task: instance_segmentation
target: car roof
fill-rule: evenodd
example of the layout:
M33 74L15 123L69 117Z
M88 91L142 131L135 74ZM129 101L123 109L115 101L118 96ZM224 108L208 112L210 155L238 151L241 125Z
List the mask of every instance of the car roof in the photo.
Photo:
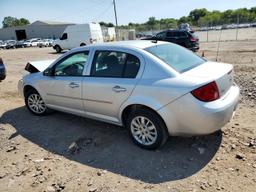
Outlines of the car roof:
M114 48L118 48L139 49L146 49L146 48L161 44L167 44L168 42L159 41L145 40L132 40L128 41L119 41L113 42L97 43L83 47L83 48L76 48L71 50L80 50L84 48L89 48L93 48L93 47L97 49L102 48L109 48L113 47Z

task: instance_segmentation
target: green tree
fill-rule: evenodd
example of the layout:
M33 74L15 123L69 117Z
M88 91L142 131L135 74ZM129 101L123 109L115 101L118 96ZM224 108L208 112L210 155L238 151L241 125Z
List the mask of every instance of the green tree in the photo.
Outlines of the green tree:
M154 29L154 28L158 23L158 22L155 17L150 17L148 21L147 20L146 25L148 25L149 29Z
M19 21L20 19L20 24L22 25L26 25L30 24L29 20L24 18L20 18Z
M114 24L112 23L106 23L102 21L98 23L101 24L99 25L106 27L114 27Z
M207 9L203 8L204 9L195 9L190 12L188 17L190 18L193 24L197 24L197 23L200 18L205 16L209 13Z
M17 26L21 26L26 25L30 23L29 20L28 20L24 18L18 19L14 17L8 16L3 18L5 19L2 21L3 27L3 28Z
M188 17L184 16L182 17L178 20L178 24L184 23L188 23L191 24L191 19Z

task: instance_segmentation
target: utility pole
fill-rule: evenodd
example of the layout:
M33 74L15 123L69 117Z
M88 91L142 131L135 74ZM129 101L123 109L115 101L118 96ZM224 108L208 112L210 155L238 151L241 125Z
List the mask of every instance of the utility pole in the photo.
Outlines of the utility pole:
M116 4L115 0L113 0L114 8L115 18L116 28L118 25L117 17L116 8Z
M116 23L115 28L116 36L116 40L119 40L118 29L117 31L118 24L117 17L116 8L116 4L115 0L113 0L114 9L115 19L115 25Z

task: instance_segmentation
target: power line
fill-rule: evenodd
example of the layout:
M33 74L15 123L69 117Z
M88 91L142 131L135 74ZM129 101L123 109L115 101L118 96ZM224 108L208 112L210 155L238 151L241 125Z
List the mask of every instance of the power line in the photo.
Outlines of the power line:
M95 21L99 19L100 18L102 18L102 16L106 15L109 11L112 6L112 1L111 4L99 14L97 14L99 15L95 17L91 20L95 20Z

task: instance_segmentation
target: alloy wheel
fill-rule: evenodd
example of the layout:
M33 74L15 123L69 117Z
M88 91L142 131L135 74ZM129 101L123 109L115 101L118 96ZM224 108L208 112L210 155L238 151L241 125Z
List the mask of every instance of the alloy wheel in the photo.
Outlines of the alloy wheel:
M28 105L31 110L35 113L40 114L44 113L46 110L46 106L43 100L39 94L30 94L27 101L28 101Z
M134 118L133 119L130 126L132 135L137 142L144 145L151 145L155 143L157 139L157 130L154 124L147 118L143 116L138 116Z

